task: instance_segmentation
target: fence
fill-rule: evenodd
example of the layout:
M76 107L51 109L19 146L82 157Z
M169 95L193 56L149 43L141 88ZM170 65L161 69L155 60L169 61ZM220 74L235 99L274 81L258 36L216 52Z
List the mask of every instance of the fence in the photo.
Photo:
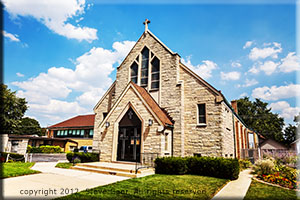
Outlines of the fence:
M136 173L137 173L139 169L146 168L154 167L155 163L154 165L154 160L158 157L158 153L141 153L141 158L140 162L136 162Z

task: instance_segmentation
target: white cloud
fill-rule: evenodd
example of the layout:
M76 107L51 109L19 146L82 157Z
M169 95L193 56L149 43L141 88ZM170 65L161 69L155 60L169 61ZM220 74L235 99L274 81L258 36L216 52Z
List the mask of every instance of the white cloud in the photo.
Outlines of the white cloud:
M232 61L231 66L234 67L238 68L242 66L239 62L233 62Z
M19 40L18 35L14 34L8 33L5 31L3 31L3 36L10 39L10 41L16 42L20 42L20 38Z
M243 49L249 48L253 43L253 41L247 41L243 47Z
M281 53L282 51L281 44L274 42L273 41L273 45L269 47L262 48L258 48L256 47L252 48L250 52L249 57L251 60L266 59L264 58L270 57L274 59L278 58L278 53Z
M195 66L191 64L190 57L187 57L187 60L186 60L182 58L182 63L188 67L193 71L199 75L201 77L205 79L207 79L211 77L212 75L212 71L216 69L217 69L217 64L212 61L206 60L202 61L203 63L204 64L199 64Z
M291 107L289 103L285 101L278 101L280 102L272 103L268 106L273 109L271 110L274 111L279 111L281 116L286 119L292 119L300 112L300 108L298 107Z
M289 84L291 85L276 87L278 86L273 86L269 88L270 87L264 86L265 87L255 88L252 92L252 97L255 98L260 98L264 100L276 100L281 99L290 98L294 97L299 96L300 86L299 84Z
M32 0L5 0L3 1L5 8L13 18L17 18L19 16L27 17L28 16L32 17L36 19L48 27L49 29L58 34L66 37L70 39L76 39L80 41L85 40L91 42L97 39L97 30L93 28L85 27L80 27L78 24L74 25L68 22L70 20L79 16L83 14L85 9L85 0L50 0L52 1L44 0L38 0L40 1Z
M270 75L275 72L276 69L279 64L280 63L276 63L272 61L268 61L264 62L261 66L260 64L260 68L259 66L260 70L264 71L266 75Z
M279 70L283 72L288 73L293 71L297 71L300 70L300 66L299 57L296 56L295 52L290 52L285 58L281 59L281 65L279 65Z
M224 80L239 80L240 78L240 74L241 76L240 72L234 71L226 73L224 72L220 72L221 79Z
M249 95L245 92L243 93L239 96L240 98L247 97Z
M258 84L258 81L254 79L248 80L250 79L246 79L245 82L246 83L242 85L238 84L237 87L248 87Z
M258 74L260 70L256 67L258 66L253 66L248 72L252 73L253 74Z
M115 42L113 45L113 50L94 47L88 52L77 58L75 62L76 64L75 70L63 67L52 67L48 69L47 73L41 73L37 76L21 82L13 82L12 84L20 88L17 92L17 95L21 97L25 97L28 102L30 107L29 110L30 115L35 116L52 122L56 119L58 119L57 115L71 117L71 115L80 114L87 111L92 112L93 107L112 83L112 79L109 77L114 69L113 65L121 62L128 53L135 43L131 41L125 41L121 42ZM78 96L72 97L76 101L70 101L69 95L73 92ZM66 107L67 110L61 109L56 109L55 106L60 107Z
M15 74L19 77L24 77L24 74L18 72Z

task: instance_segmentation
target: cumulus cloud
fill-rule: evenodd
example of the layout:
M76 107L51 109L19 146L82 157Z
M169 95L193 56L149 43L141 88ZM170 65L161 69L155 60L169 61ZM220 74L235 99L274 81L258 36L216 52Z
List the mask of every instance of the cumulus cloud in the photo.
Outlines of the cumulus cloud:
M186 60L182 58L182 63L188 67L193 71L199 75L201 77L205 79L207 79L211 77L212 75L212 71L216 69L217 69L217 64L212 61L206 60L202 61L203 63L204 64L192 65L189 57L188 56Z
M252 92L252 97L255 98L259 98L265 100L273 100L284 99L299 96L300 86L299 84L289 84L291 85L277 87L277 86L268 87L266 86L258 88L255 88Z
M18 35L9 33L5 31L3 31L3 36L7 38L11 41L16 42L20 42L20 38L19 40Z
M248 87L258 84L258 81L254 79L248 80L250 79L246 79L244 84L240 85L239 83L237 86L238 87Z
M295 52L290 52L285 58L281 59L281 64L279 66L279 70L283 72L288 73L293 71L297 71L300 70L300 66L299 57L297 57Z
M24 77L24 74L18 72L15 74L19 77Z
M226 73L224 72L220 72L221 79L224 80L239 80L241 75L240 72L234 71Z
M232 61L231 66L234 67L238 68L242 66L239 62L233 62Z
M247 97L249 95L245 92L243 93L239 96L240 98Z
M266 75L270 75L274 73L276 69L279 64L272 61L267 61L265 62L259 67L261 71L264 71Z
M55 33L70 39L76 39L80 41L85 40L91 42L97 39L97 30L93 28L85 27L80 27L79 24L73 25L69 21L83 14L86 6L85 0L50 0L52 1L42 0L37 1L35 0L5 0L3 1L5 8L13 18L17 18L19 16L27 17L28 16L32 17L36 19L45 25L51 30Z
M251 47L253 43L253 41L247 41L243 47L243 49L245 49Z
M286 119L292 119L300 112L300 108L298 107L291 107L289 103L286 101L278 101L280 102L272 103L269 106L270 109L271 107L272 111L279 111L281 116Z
M21 97L25 97L29 105L29 114L34 116L36 115L54 122L59 112L59 116L70 117L75 114L82 114L87 111L92 112L93 107L105 92L108 87L112 84L112 79L109 77L114 69L114 64L120 63L128 53L135 43L131 41L125 41L121 42L115 42L113 45L113 50L104 49L100 47L92 49L74 60L76 64L75 69L71 69L63 67L52 67L48 69L47 73L41 73L36 77L31 78L25 81L13 82L12 84L18 87L17 95ZM72 92L76 93L76 97L73 97L73 101L68 101L66 100ZM55 109L56 105L58 108L65 107L64 109Z
M263 48L258 48L256 47L252 48L250 52L249 57L251 60L256 61L254 60L264 59L268 57L275 59L278 58L278 53L281 53L282 51L281 44L279 43L273 42L271 45Z

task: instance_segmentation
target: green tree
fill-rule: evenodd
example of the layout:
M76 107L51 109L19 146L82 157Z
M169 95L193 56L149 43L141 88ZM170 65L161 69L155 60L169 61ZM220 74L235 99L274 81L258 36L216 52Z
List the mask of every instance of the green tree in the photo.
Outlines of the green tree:
M250 128L266 137L267 138L271 138L279 142L283 142L284 140L283 133L284 119L277 114L272 113L270 108L267 107L268 103L264 102L259 99L255 99L255 101L253 102L249 100L249 97L245 97L243 98L242 98L237 101L238 107L238 114L249 127Z
M24 98L20 98L16 96L16 92L12 92L10 89L9 90L5 84L1 84L1 92L0 96L1 100L1 113L0 117L1 125L0 133L3 134L7 134L14 133L14 132L18 126L24 114L27 109L27 103Z
M284 130L284 137L285 143L289 145L297 139L297 128L299 131L300 122L299 124L300 120L300 112L298 115L294 117L294 119L295 125L289 124Z
M24 135L35 135L35 134L40 136L43 135L42 130L38 121L32 118L27 117L23 117L25 118L22 118L20 123L17 128L15 133L17 134Z

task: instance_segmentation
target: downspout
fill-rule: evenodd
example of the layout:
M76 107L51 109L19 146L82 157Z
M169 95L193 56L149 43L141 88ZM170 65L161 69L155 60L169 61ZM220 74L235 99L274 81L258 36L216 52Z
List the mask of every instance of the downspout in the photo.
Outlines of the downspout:
M171 155L173 158L173 144L174 146L173 141L173 132L174 126L172 125L166 124L167 127L171 128Z

